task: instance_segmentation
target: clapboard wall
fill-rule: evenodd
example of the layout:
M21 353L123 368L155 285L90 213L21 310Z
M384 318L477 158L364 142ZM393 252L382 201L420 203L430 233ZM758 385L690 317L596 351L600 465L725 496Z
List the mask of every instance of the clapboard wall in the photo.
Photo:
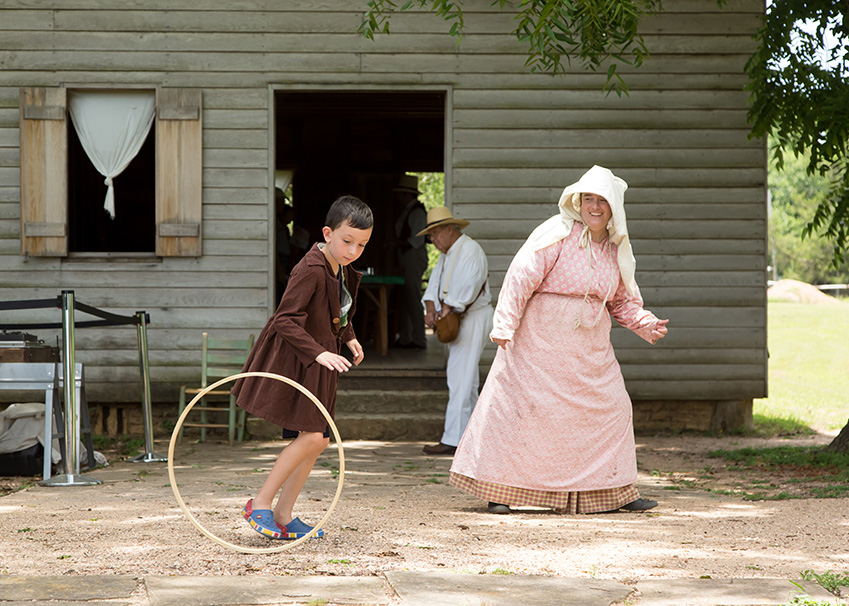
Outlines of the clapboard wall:
M555 212L560 191L594 164L607 165L630 184L626 202L640 285L648 308L671 320L669 338L654 348L618 327L612 335L633 399L742 400L765 395L766 385L766 161L763 141L748 140L744 64L754 48L751 37L765 8L760 0L731 0L721 11L714 0L668 0L663 15L646 20L641 28L652 56L640 69L620 68L632 90L629 97L601 94L604 76L571 67L564 77L530 74L524 66L525 48L511 35L512 18L483 0L465 2L468 32L458 48L442 20L426 12L395 15L391 34L369 42L356 33L365 3L337 0L307 0L303 2L208 0L131 2L127 0L7 0L0 13L0 300L52 297L72 288L78 300L121 315L148 310L154 400L174 400L177 383L195 377L200 330L237 335L259 331L272 309L269 228L274 90L399 89L444 87L448 92L446 163L447 195L455 213L473 222L467 231L486 248L496 293L512 256L533 227ZM36 258L20 254L19 88L24 86L193 87L203 90L203 255L196 258ZM77 330L77 359L85 363L90 401L138 400L138 368L134 328ZM36 314L58 320L56 310ZM37 331L50 341L57 331Z

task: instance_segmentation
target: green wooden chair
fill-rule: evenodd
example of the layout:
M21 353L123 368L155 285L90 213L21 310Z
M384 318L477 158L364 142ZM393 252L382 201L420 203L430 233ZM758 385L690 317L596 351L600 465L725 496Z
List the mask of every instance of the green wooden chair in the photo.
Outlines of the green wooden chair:
M202 335L202 362L200 387L181 386L179 396L179 410L178 415L182 415L187 403L186 398L187 394L194 396L201 392L204 388L218 380L241 372L254 343L254 333L245 339L231 338L212 338L205 331ZM231 392L232 382L207 393L201 401L190 412L200 411L200 422L189 422L190 415L182 425L180 433L181 439L184 427L199 427L201 431L200 441L204 443L208 428L227 428L229 441L231 447L236 439L240 442L244 440L245 411L236 406L235 397ZM218 423L210 422L209 412L215 413L228 412L228 423ZM226 404L222 399L226 396Z

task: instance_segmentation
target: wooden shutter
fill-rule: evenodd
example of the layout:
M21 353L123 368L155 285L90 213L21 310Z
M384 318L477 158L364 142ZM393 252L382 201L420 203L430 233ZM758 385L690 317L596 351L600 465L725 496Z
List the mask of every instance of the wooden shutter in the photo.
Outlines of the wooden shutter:
M21 192L21 254L36 256L66 256L68 249L68 186L66 89L62 88L27 87L20 89L20 170Z
M156 219L157 227L156 254L162 256L200 256L202 252L202 93L200 89L158 89L157 94L156 146Z

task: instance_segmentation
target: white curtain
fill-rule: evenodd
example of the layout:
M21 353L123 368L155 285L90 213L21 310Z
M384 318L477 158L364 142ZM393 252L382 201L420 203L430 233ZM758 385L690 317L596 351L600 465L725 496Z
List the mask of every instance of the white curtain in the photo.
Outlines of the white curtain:
M113 179L120 175L138 153L144 142L154 121L155 109L155 94L151 91L70 91L68 102L71 118L81 143L93 165L105 178L107 191L104 207L113 219L115 212Z

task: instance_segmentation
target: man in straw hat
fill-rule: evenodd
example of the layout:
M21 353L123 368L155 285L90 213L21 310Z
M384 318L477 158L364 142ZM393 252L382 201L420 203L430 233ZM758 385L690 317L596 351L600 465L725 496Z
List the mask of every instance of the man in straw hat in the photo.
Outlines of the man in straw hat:
M400 211L395 224L396 247L404 278L404 283L401 300L401 308L398 339L395 343L395 347L407 349L426 348L424 316L421 303L422 276L427 267L428 258L424 235L419 232L426 226L426 215L425 208L418 199L419 193L417 176L404 174L393 191L396 206Z
M486 256L480 245L462 232L470 222L453 217L449 208L437 207L427 212L427 225L419 234L427 234L434 245L442 253L434 269L422 300L425 306L425 324L435 326L437 318L450 312L465 313L457 338L448 344L447 379L449 394L443 436L438 444L425 446L423 452L429 455L453 455L467 424L478 398L479 378L479 361L491 329L493 312L488 281L488 265Z

